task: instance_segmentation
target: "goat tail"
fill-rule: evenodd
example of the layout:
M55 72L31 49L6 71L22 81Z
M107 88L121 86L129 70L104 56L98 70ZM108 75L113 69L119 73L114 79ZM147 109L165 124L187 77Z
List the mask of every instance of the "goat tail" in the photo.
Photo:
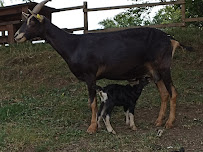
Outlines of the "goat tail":
M192 51L190 52L194 51L193 47L190 46L186 46L180 43L179 42L179 46L183 49L181 50Z
M177 47L180 47L182 50L191 51L189 52L194 51L193 47L189 46L186 46L182 44L171 36L169 35L167 36L170 38L172 47L172 58L174 54Z

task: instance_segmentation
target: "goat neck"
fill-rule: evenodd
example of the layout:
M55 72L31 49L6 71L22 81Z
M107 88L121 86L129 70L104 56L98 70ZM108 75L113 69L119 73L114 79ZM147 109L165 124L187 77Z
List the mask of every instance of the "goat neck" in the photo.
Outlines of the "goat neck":
M44 22L44 26L45 28L43 38L59 53L66 61L69 55L70 56L71 53L74 52L75 46L76 48L78 36L76 35L70 34L59 28L53 24L47 19L45 17Z

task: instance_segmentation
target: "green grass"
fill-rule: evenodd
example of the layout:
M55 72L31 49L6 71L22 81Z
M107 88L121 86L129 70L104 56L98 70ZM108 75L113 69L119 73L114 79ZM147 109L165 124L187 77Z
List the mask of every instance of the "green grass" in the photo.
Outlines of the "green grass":
M164 152L168 151L167 147L159 143L161 139L156 136L156 129L151 122L143 121L138 124L140 130L136 132L129 130L125 125L123 119L123 114L122 109L116 108L112 116L112 125L116 127L120 132L115 136L108 133L104 128L99 130L97 134L90 135L85 132L90 123L91 112L87 103L88 98L86 85L82 82L78 81L69 70L67 65L63 59L47 44L37 44L33 45L29 43L23 44L16 44L9 47L0 47L0 140L0 151L34 151L38 152L51 151L116 151L129 151L136 150L141 152L154 151L159 151ZM203 31L195 29L189 29L171 29L166 32L174 34L176 38L185 44L189 44L195 48L195 52L184 52L180 50L176 51L173 61L172 72L174 83L179 93L177 104L202 104L203 71L202 46ZM154 84L150 84L144 90L138 102L137 109L142 109L146 108L153 109L160 106L160 101L158 93ZM104 86L109 83L127 83L122 82L103 80L99 80L98 84ZM179 148L179 143L174 143L174 148Z

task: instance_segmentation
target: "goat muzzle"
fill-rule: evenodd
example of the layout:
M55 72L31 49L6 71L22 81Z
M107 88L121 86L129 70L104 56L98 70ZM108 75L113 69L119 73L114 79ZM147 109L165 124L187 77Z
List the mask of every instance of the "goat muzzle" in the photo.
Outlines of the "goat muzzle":
M19 30L15 33L14 38L16 42L22 42L26 41L26 37L25 37L24 33L19 33Z

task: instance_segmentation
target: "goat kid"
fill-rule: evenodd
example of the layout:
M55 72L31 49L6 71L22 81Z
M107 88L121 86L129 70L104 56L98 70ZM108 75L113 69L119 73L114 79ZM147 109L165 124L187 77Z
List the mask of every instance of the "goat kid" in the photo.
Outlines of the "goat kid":
M100 33L91 33L80 35L69 34L54 25L44 16L38 14L42 7L50 0L45 0L35 6L33 10L29 10L30 14L22 13L26 19L20 28L16 33L14 37L17 42L23 42L34 38L39 37L47 41L62 57L68 65L71 71L79 80L84 81L87 85L89 96L89 101L92 113L91 123L87 131L90 133L96 132L97 126L97 121L96 116L97 112L96 89L96 81L104 78L114 80L127 80L129 81L137 78L139 79L147 76L151 77L156 84L161 97L161 106L159 115L156 121L156 126L161 126L166 112L168 98L170 101L170 112L169 117L166 123L166 128L171 128L175 119L176 103L176 98L177 94L172 81L170 68L171 68L172 55L176 47L181 44L174 40L172 44L171 38L167 36L167 34L157 29L151 28L137 28L114 32Z
M97 87L98 93L100 97L101 101L100 109L99 110L97 115L97 119L98 127L100 127L100 121L102 117L107 130L107 131L111 133L116 134L110 123L110 119L111 113L114 107L117 106L122 106L124 109L126 121L126 125L130 125L130 127L132 130L136 130L137 129L134 122L134 111L136 103L136 102L141 94L142 91L145 85L146 85L150 82L146 79L141 79L143 80L139 80L139 84L133 85L134 86L126 85L121 85L115 84L107 85L106 87L102 88L98 86Z

